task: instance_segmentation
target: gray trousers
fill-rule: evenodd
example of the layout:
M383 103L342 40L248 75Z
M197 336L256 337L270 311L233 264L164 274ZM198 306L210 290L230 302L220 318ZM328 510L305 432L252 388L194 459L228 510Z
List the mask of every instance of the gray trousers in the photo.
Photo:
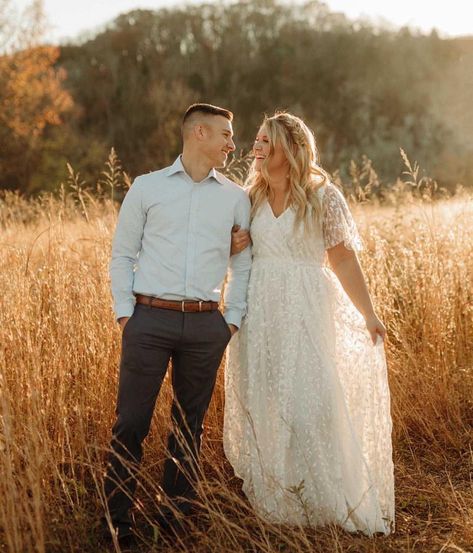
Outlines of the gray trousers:
M188 476L194 474L199 451L204 417L209 405L223 353L231 337L230 329L219 311L190 313L161 309L137 304L134 312L123 330L117 407L109 460L105 482L105 491L113 525L130 524L129 512L136 487L136 472L142 457L142 442L148 434L155 404L170 360L172 360L172 382L174 398L171 412L173 427L168 439L168 455L165 462L162 486L165 493L169 498L189 498L193 496L193 479Z

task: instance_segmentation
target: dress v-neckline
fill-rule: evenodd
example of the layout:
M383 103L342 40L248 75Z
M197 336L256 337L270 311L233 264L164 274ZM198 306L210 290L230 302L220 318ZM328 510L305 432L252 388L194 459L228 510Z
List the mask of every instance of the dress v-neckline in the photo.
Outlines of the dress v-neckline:
M282 218L286 213L286 212L290 210L291 206L289 205L277 216L275 215L273 210L269 202L269 200L266 200L267 205L271 214L273 219L276 220L278 220Z

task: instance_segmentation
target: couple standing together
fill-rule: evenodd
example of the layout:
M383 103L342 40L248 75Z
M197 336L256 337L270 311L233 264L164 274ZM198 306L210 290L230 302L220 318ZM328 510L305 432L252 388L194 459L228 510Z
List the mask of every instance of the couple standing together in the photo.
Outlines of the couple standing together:
M284 112L264 119L253 146L254 159L244 190L218 172L234 149L231 111L206 104L194 104L187 109L182 122L183 152L172 166L137 178L123 201L113 242L110 270L115 313L123 331L117 410L105 486L111 522L119 540L132 534L130 512L136 484L136 472L142 456L142 442L148 433L154 406L171 359L173 388L172 423L161 489L173 508L161 506L159 524L172 528L181 515L189 514L195 491L195 475L205 414L215 385L218 367L230 339L225 376L224 449L237 475L243 480L243 490L254 508L271 522L316 526L334 522L349 531L389 534L394 525L394 499L390 405L383 342L385 328L375 313L356 254L362 244L345 200L319 164L314 135L300 118ZM226 274L223 317L218 308L221 287ZM246 230L251 230L252 248ZM243 230L231 232L235 224Z

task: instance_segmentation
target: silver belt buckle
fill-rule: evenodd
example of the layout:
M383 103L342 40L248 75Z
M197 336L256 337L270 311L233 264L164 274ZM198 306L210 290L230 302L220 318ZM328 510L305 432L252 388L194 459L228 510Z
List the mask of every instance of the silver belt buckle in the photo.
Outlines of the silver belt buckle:
M182 300L181 303L181 310L184 314L185 310L185 300Z
M201 299L199 302L199 312L203 311L202 310L202 303L203 303Z

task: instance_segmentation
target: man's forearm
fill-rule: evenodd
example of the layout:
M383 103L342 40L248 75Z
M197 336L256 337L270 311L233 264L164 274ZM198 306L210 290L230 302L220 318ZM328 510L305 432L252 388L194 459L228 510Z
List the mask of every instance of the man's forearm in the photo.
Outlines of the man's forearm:
M134 310L133 282L134 278L134 263L131 259L119 257L112 257L110 268L111 288L114 301L114 310L116 318L126 317L130 317Z
M241 319L245 314L247 305L246 301L248 284L251 266L251 247L247 249L231 258L229 270L229 279L225 291L224 299L225 311L224 316L228 324L232 324L239 328L241 325Z
M120 210L112 246L112 257L109 270L116 318L129 317L133 314L135 301L133 294L134 270L141 247L141 243L146 217L145 211L142 205L141 190L138 177L129 190L125 197Z

